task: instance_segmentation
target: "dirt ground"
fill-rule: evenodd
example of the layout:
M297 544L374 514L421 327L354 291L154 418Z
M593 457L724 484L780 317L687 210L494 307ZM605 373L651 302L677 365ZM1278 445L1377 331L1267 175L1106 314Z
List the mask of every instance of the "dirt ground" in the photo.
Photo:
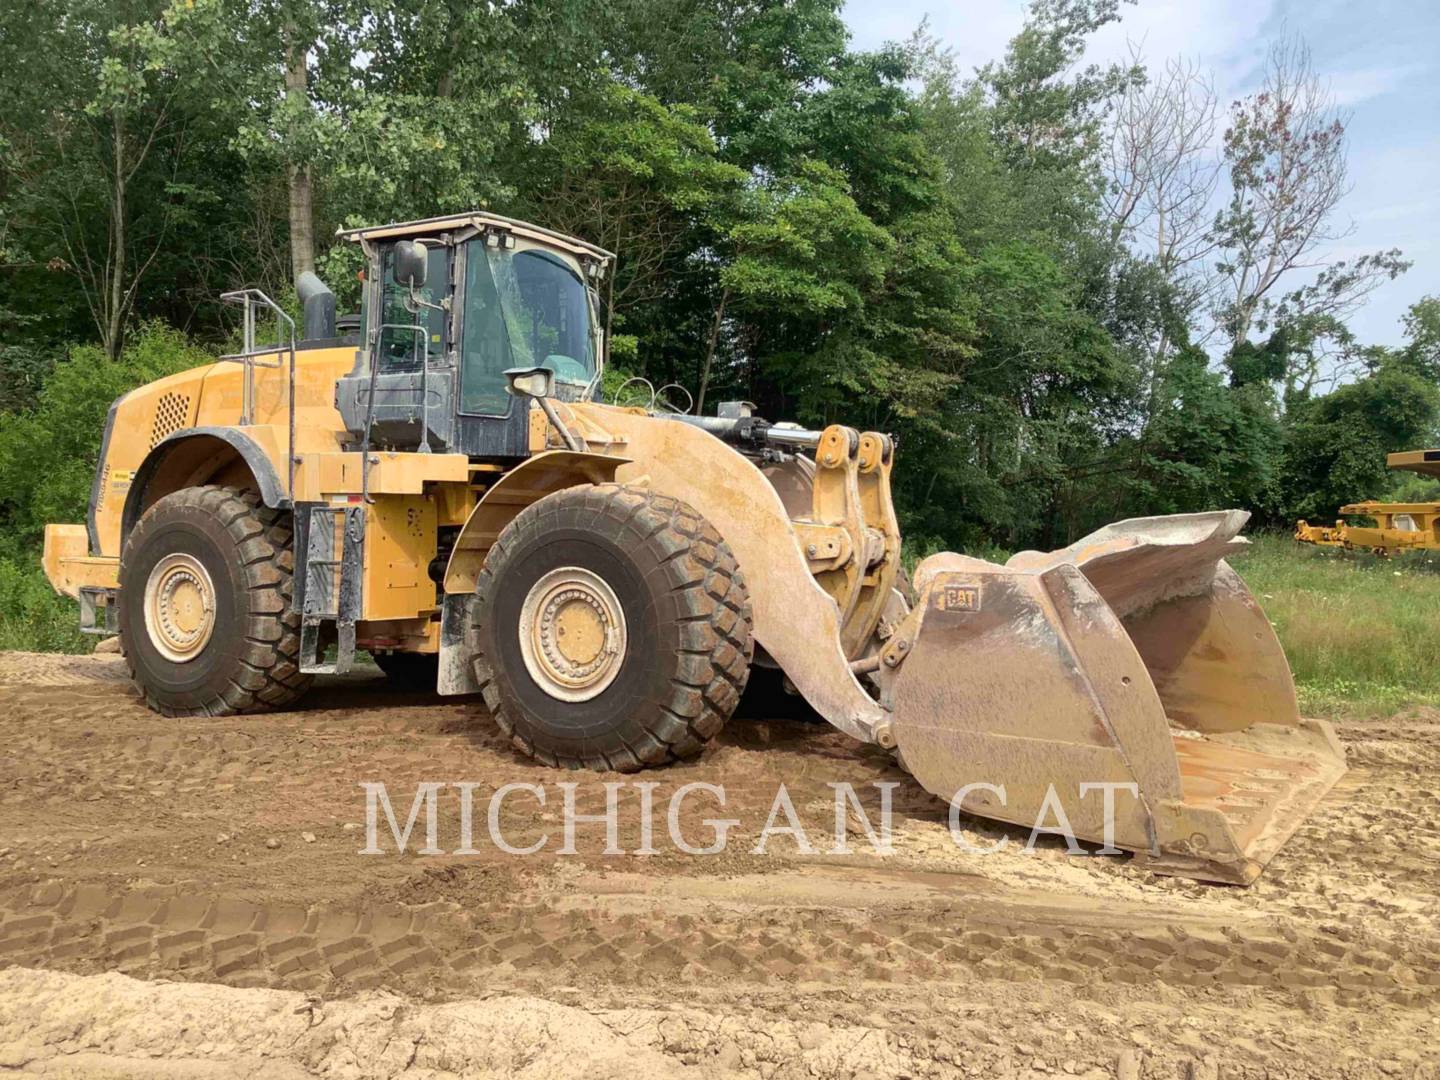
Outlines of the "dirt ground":
M510 752L478 704L397 693L376 676L320 685L299 712L179 723L148 712L132 696L117 657L0 656L0 1073L106 1077L372 1076L883 1077L1440 1077L1440 717L1427 713L1341 725L1352 771L1249 890L1152 877L1123 857L1070 856L1052 839L1024 853L1024 831L962 819L974 843L1009 842L1001 853L973 855L952 842L945 806L912 785L884 754L819 725L737 719L699 761L630 779L551 771ZM402 823L420 781L474 782L475 854L416 855L425 817L402 856L381 824L382 855L364 855L365 781L384 781ZM605 855L605 826L581 823L574 855L561 854L561 783L575 781L577 812L602 812L605 780L654 782L655 855ZM852 814L849 855L832 855L833 781L853 783L873 815L879 782L894 781L894 853L872 853ZM737 818L723 855L686 856L663 839L670 794L695 781L724 786L724 809L705 791L686 799L678 823L691 845L710 842L706 818ZM750 852L782 780L818 852L807 855L782 836L762 856ZM484 824L491 791L508 782L541 786L547 805L520 791L504 800L499 821L511 846L547 841L537 855L511 856L489 843ZM620 788L619 846L640 848L640 790ZM440 848L458 847L458 793L439 795Z

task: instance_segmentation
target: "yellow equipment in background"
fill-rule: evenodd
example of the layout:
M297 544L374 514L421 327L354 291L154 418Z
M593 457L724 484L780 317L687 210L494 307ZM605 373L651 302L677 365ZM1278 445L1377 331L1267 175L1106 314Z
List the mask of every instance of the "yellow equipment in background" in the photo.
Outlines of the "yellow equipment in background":
M642 404L600 400L607 345L604 293L615 256L583 241L509 218L478 212L343 232L366 256L361 317L352 337L341 334L333 294L311 273L298 280L304 331L257 289L226 295L243 312L243 351L133 391L111 406L86 524L47 526L44 564L54 587L80 601L83 628L117 634L137 687L153 709L182 718L291 707L319 674L342 673L366 650L388 675L450 694L481 693L491 718L521 751L549 765L627 771L697 755L733 713L753 664L777 668L825 720L858 740L891 751L928 791L975 814L1031 826L1067 820L1079 838L1140 853L1156 871L1247 884L1345 771L1343 754L1328 724L1299 717L1290 669L1268 620L1224 557L1242 548L1243 511L1126 520L1053 553L1023 552L1002 565L946 553L924 560L909 591L901 587L900 534L890 494L895 440L835 423L820 431L761 419L747 402L724 402L715 416L689 415L652 389ZM278 328L273 345L256 340L265 322Z
M1420 503L1385 503L1369 500L1340 507L1341 519L1332 526L1311 525L1303 519L1297 523L1295 538L1298 542L1356 550L1364 550L1383 555L1421 549L1440 549L1440 500ZM1387 456L1387 467L1440 478L1440 450L1429 449L1392 453ZM1375 526L1350 525L1342 518L1362 515L1374 519Z

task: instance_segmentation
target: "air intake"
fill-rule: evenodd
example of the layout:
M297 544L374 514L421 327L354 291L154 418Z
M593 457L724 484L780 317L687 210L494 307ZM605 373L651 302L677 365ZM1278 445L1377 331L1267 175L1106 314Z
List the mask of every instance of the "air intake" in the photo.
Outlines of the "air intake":
M156 407L149 446L153 448L170 435L189 426L190 396L177 393L166 393L159 400Z

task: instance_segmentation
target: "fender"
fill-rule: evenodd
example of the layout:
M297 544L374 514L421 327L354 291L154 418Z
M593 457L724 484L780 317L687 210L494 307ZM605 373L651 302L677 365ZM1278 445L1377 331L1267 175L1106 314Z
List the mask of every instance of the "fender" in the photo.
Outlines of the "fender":
M221 450L211 440L217 441L235 452L248 468L254 479L264 505L274 509L288 508L291 504L273 462L260 444L239 428L203 426L181 430L165 438L152 449L136 472L126 499L122 516L121 535L122 543L151 501L145 495L162 465L185 443L194 442L197 452L205 445L216 451Z
M116 398L109 407L102 435L98 459L93 478L87 507L86 528L90 553L97 556L103 552L97 517L102 493L102 484L105 472L104 467L109 458L110 445L118 409L131 393L127 392Z
M628 458L585 452L554 450L536 454L503 476L487 490L464 524L449 558L444 577L444 594L471 595L488 551L505 527L525 507L552 493L581 484L595 484L613 481L617 470L631 462Z

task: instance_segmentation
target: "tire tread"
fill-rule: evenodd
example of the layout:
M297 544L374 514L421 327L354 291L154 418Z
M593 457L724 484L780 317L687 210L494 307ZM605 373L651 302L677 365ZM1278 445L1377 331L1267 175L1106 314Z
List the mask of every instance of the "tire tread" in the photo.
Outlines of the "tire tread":
M151 709L168 717L233 715L282 709L294 704L309 688L314 678L300 671L300 615L290 610L293 561L293 527L290 513L264 506L257 491L217 485L185 488L162 497L143 514L130 538L132 542L154 523L155 517L175 508L194 508L217 519L228 533L249 584L240 602L250 614L247 629L241 639L240 671L227 680L228 686L207 700L185 708L161 704L154 693L142 683L132 658L125 656L130 678ZM124 580L124 556L119 575Z
M652 548L657 556L652 572L665 574L669 593L679 599L681 638L665 700L651 702L642 724L645 746L616 737L619 745L597 752L600 758L558 754L524 736L501 693L489 658L477 647L473 661L475 676L488 711L516 749L549 765L575 769L602 766L622 773L693 757L718 734L735 709L746 683L753 654L751 607L743 576L732 552L712 525L692 507L679 499L611 482L566 489L544 499L555 511L568 504L595 511L635 534L636 545ZM497 584L493 569L510 545L519 541L527 530L544 530L548 513L518 514L497 540L477 579L475 612L478 619Z

